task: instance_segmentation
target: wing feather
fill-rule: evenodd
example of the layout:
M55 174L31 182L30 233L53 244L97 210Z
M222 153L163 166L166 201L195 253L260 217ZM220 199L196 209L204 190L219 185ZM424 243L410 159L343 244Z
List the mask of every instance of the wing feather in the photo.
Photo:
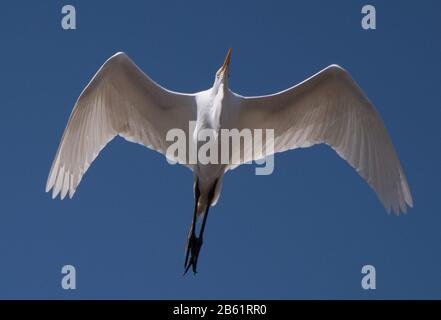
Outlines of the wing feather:
M159 152L165 154L170 142L166 141L166 135L169 129L180 128L187 133L188 129L188 122L196 119L196 103L194 95L177 93L164 89L153 81L139 69L133 61L124 53L117 53L106 61L80 95L74 107L63 135L49 174L46 187L47 192L51 190L53 198L60 194L62 200L66 195L73 196L84 174L102 149L118 134L130 141L136 142ZM185 164L186 159L171 159Z
M389 136L377 111L356 83L346 71L338 66L332 65L294 87L273 95L254 97L244 97L236 95L239 100L236 114L229 126L241 129L245 128L254 129L274 129L275 142L274 151L281 152L292 149L323 143L328 144L360 174L374 190L388 212L406 212L407 206L413 207L413 201L406 178ZM243 163L258 159L241 158ZM235 168L232 164L229 169Z

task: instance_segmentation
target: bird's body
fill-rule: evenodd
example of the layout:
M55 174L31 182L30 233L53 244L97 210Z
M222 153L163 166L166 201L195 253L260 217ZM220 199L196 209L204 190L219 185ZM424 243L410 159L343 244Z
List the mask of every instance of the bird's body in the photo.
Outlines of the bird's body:
M222 127L221 118L226 97L229 95L228 89L222 85L217 88L215 87L206 91L201 92L196 95L197 110L196 127L190 138L193 139L193 143L197 146L197 153L202 144L197 137L202 130L211 130L214 132L218 133ZM219 195L222 178L225 172L226 164L214 163L203 164L198 161L197 163L193 164L193 170L195 177L199 182L199 187L201 194L198 207L198 214L203 213L207 206L212 204L208 202L208 196L212 188L216 186L219 183L217 190L215 192L215 198L218 198Z
M53 198L60 194L62 199L68 194L72 197L84 173L103 147L117 135L162 153L172 160L189 167L194 174L195 207L187 245L185 268L186 272L191 266L195 273L209 207L218 201L225 172L243 163L260 159L256 154L244 152L241 148L231 149L227 162L202 162L198 157L196 162L189 161L189 153L177 154L167 152L173 142L166 138L169 132L175 129L183 131L196 147L197 155L204 144L198 135L207 130L213 133L215 145L221 146L220 131L226 129L272 130L274 134L274 153L321 143L328 144L358 172L376 192L387 211L405 212L407 207L413 204L408 184L387 132L376 110L347 72L339 66L331 65L298 85L276 94L257 97L244 97L231 91L228 86L229 50L224 63L217 73L212 88L195 94L184 94L170 91L158 85L147 76L123 53L119 53L107 60L78 98L65 131L48 177L46 191L53 190ZM199 236L195 236L198 216L202 216ZM194 129L190 125L191 121L195 123Z

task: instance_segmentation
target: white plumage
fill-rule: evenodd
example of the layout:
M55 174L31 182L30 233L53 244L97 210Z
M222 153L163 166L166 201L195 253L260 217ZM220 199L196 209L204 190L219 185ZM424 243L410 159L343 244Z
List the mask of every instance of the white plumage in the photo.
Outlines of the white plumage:
M62 199L68 194L72 197L87 169L104 146L117 135L165 154L170 143L165 138L169 129L180 128L191 138L195 132L188 132L189 121L196 121L196 131L206 127L218 131L223 128L275 129L275 153L321 143L328 144L360 174L374 190L388 212L405 212L408 206L414 206L407 181L388 134L378 113L359 87L345 70L335 64L330 66L297 85L284 91L272 95L253 97L244 97L234 93L228 87L229 51L222 67L218 70L212 89L193 94L184 94L170 91L158 85L142 72L126 54L118 53L106 61L93 78L77 100L62 138L47 180L46 191L52 190L54 199L59 193ZM172 159L188 166L194 172L196 201L195 214L205 212L203 226L210 206L218 199L223 175L228 169L232 169L238 164L187 164L187 159ZM195 221L194 217L187 247L186 270L192 265L195 272L199 250L202 243L203 227L199 238L194 235ZM241 163L256 159L241 157ZM188 264L189 249L192 256Z

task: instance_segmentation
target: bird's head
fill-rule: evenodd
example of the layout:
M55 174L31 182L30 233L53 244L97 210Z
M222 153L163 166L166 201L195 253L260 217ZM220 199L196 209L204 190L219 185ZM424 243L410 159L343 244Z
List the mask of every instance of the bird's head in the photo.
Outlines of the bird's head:
M228 80L229 65L230 61L231 51L231 47L229 50L228 48L227 54L224 61L223 65L220 68L216 73L215 84L215 86L219 86L221 84L226 84Z

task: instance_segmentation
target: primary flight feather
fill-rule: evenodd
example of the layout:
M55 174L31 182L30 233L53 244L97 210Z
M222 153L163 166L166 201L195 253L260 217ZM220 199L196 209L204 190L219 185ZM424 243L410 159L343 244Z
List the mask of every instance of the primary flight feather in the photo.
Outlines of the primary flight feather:
M274 153L324 143L330 146L358 172L374 190L388 212L406 212L407 206L414 206L407 181L389 136L378 113L363 92L347 72L337 65L331 65L296 86L272 95L253 97L244 97L231 91L228 85L228 75L231 50L229 50L223 65L218 71L212 88L195 94L186 94L169 91L157 84L141 71L125 53L117 53L106 61L80 95L74 107L53 162L46 185L46 192L52 190L53 197L73 196L83 176L100 151L117 135L162 153L172 160L187 166L194 172L195 207L186 248L185 272L191 267L195 273L209 207L216 203L219 196L223 177L226 171L246 162L258 159L251 153L244 153L242 149L232 150L232 156L238 156L239 162L206 164L201 162L189 163L187 156L167 153L167 148L174 142L166 140L167 132L177 128L183 131L189 139L196 139L198 132L204 129L210 129L218 132L222 129L274 129ZM196 236L196 225L199 215L203 216L198 236ZM195 121L194 133L190 131L189 121Z

